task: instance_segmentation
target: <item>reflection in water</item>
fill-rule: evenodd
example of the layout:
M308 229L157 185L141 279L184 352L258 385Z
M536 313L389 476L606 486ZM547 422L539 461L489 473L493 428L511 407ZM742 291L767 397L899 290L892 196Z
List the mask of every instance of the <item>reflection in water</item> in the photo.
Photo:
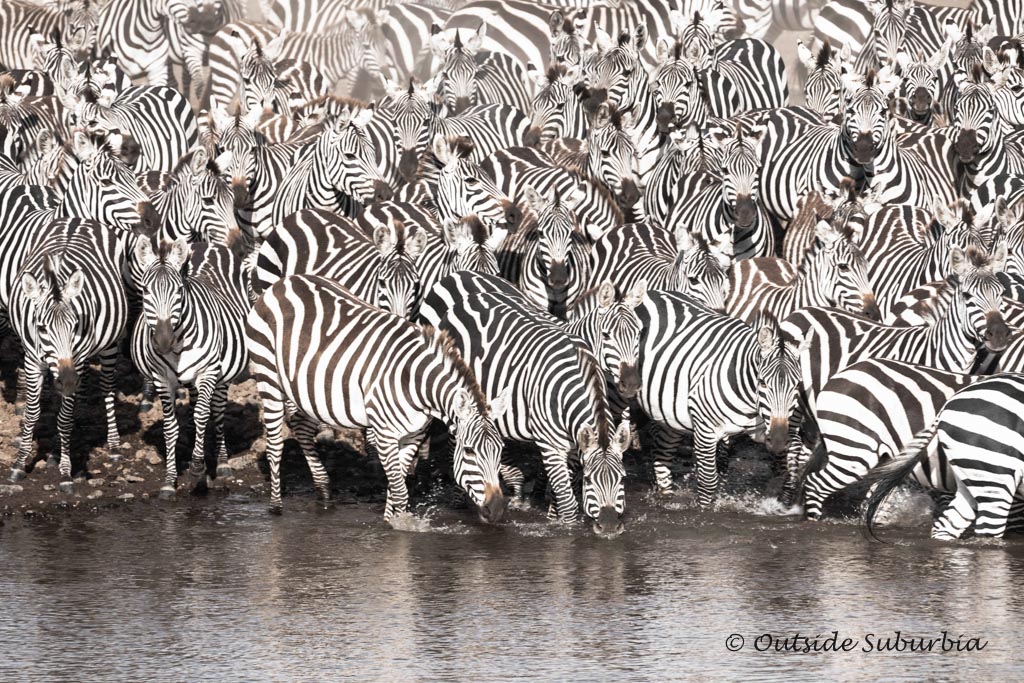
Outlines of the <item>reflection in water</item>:
M1016 646L1022 608L1014 599L1024 576L1024 547L1019 542L940 545L926 539L927 526L911 532L886 531L890 545L869 542L857 527L844 524L813 524L728 510L710 513L635 504L627 533L612 540L597 539L581 529L546 523L541 512L514 513L511 522L489 529L455 513L439 512L427 533L396 532L380 521L378 509L347 505L328 512L296 509L279 519L264 515L262 506L228 498L179 506L142 506L93 518L41 522L10 520L0 531L0 641L6 645L0 664L0 680L370 680L658 680L748 678L790 681L794 676L912 680L1016 673ZM868 633L937 637L944 630L990 641L984 652L938 655L875 653L803 654L754 652L753 641L760 633L826 635L834 630L857 639ZM743 652L728 653L724 640L735 632L747 638Z

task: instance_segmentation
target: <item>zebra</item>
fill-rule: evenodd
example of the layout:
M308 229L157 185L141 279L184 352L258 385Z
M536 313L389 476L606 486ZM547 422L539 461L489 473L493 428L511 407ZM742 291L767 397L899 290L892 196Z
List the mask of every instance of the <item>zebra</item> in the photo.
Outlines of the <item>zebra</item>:
M462 136L472 139L474 160L480 162L495 150L524 144L530 121L520 109L498 104L489 104L471 107L457 116L443 116L438 113L432 101L436 92L437 82L435 78L421 84L410 78L408 87L403 87L386 77L382 82L389 98L379 108L394 121L394 134L398 155L397 164L385 160L384 166L396 167L402 179L412 183L415 179L419 160L423 152L439 135L445 137ZM392 144L387 146L389 153L396 145Z
M127 326L128 308L122 273L125 266L127 243L124 233L92 221L70 218L53 221L44 227L19 269L10 300L10 323L24 350L22 377L26 402L21 428L17 457L11 471L11 481L23 480L32 451L33 433L40 414L44 377L49 374L61 399L58 420L60 440L60 490L72 492L71 440L76 395L85 366L96 355L101 361L101 388L104 398L108 452L116 453L120 447L115 411L115 366L119 344Z
M588 9L580 8L571 17L568 12L556 9L551 12L548 22L550 34L550 63L561 65L578 65L584 58L586 52L589 48L589 43L583 34L587 27Z
M17 89L17 84L9 74L0 74L0 153L16 162L29 163L35 160L32 154L35 140L45 132L56 133L66 138L68 133L60 114L60 104L56 97L25 97Z
M209 245L190 247L185 240L160 241L155 250L149 239L139 239L132 255L142 270L142 313L136 321L131 338L131 359L142 375L154 383L161 399L166 456L166 471L160 498L174 497L177 480L176 449L178 426L175 411L178 384L195 384L198 396L194 409L196 433L189 473L199 478L205 471L205 449L208 420L212 419L217 453L216 477L230 477L223 431L223 421L228 385L244 374L248 364L243 324L248 305L243 269L235 267L233 273L222 270L231 262L229 247ZM202 266L196 267L195 260L215 250L224 252L212 267L221 271L215 277L207 276Z
M530 186L525 186L524 195L533 217L529 228L521 229L504 241L499 262L506 278L515 283L529 300L558 318L565 318L567 309L571 307L582 292L587 276L585 269L588 263L590 242L582 230L575 212L577 205L585 198L582 188L564 197L556 191L545 196L540 194Z
M282 426L289 413L321 499L330 499L328 475L314 452L313 443L320 422L338 428L365 428L371 451L376 452L388 478L388 493L384 516L387 521L408 511L406 476L433 416L443 420L455 435L454 463L455 479L468 494L485 522L497 522L505 511L498 477L503 442L494 424L506 410L507 393L497 391L489 406L475 377L447 335L439 330L425 329L365 303L331 280L313 275L293 275L280 280L262 294L246 318L246 335L251 371L259 389L267 432L267 455L271 473L271 512L281 514L280 466L283 443Z
M856 182L851 178L843 178L838 191L830 191L822 188L805 193L797 202L795 215L786 230L782 246L782 258L791 263L800 263L815 241L818 223L822 220L827 220L837 229L849 229L859 245L865 231L864 227L867 217L881 210L876 194L869 189L863 196L859 193Z
M401 317L408 318L413 314L419 280L415 262L426 246L427 236L424 230L407 231L404 223L397 221L376 225L372 235L368 235L351 220L322 209L304 209L289 216L259 248L252 273L252 290L258 294L265 292L278 280L289 275L302 274L316 275L328 278L342 286L352 295Z
M837 53L829 41L825 40L815 53L801 41L798 41L798 56L807 73L804 83L804 92L805 106L820 115L824 121L834 120L841 115L845 107L845 88L843 80L843 70L852 70L850 47L845 43Z
M663 145L656 165L645 181L644 196L644 207L648 222L665 228L668 216L682 196L691 194L695 187L700 189L702 185L709 185L717 179L720 168L720 150L706 143L706 138L694 125L684 131L674 130L668 135L668 141Z
M927 426L953 394L977 380L977 376L892 360L870 359L852 364L834 375L824 386L817 400L818 425L821 433L820 446L801 474L801 488L806 518L813 520L820 519L825 501L837 491L860 481L882 462L897 456L919 431ZM923 483L928 481L930 472L941 468L931 467L918 471L918 479Z
M509 388L509 412L495 423L503 438L536 443L540 450L554 500L550 513L567 522L578 518L580 508L572 490L569 465L575 454L583 468L582 509L597 533L604 535L620 532L625 501L622 455L630 440L628 422L612 430L603 373L598 362L583 340L568 334L561 323L532 304L510 284L500 278L462 271L442 279L427 296L419 314L426 323L448 332L479 379L486 395L496 395L500 386ZM513 476L511 489L517 498L522 497L521 480Z
M720 165L721 181L704 187L696 196L680 198L666 220L667 225L674 226L677 238L684 232L698 232L708 241L716 241L725 233L731 234L735 259L775 255L775 227L765 208L759 204L759 190L761 168L760 147L766 129L756 126L745 131L739 123L734 130L715 127L708 131L708 142L720 152Z
M702 129L709 125L709 119L715 118L722 119L729 117L740 110L740 99L733 83L716 70L698 69L685 54L683 43L677 39L662 35L657 41L657 62L650 78L657 107L656 118L659 133L666 134L692 126Z
M243 114L253 110L259 110L265 113L290 114L293 108L307 104L329 94L326 79L313 65L292 60L278 60L283 37L279 37L262 46L258 38L254 37L248 50L239 61L239 75L241 79L240 100Z
M527 65L527 73L534 84L536 93L530 103L528 110L530 121L530 127L524 137L523 144L531 147L540 146L560 138L584 139L587 135L588 127L587 117L574 91L574 87L579 78L578 67L558 63L550 65L546 72L540 72L532 63Z
M642 326L639 360L640 386L637 402L656 425L653 441L654 473L658 492L669 493L672 489L670 462L684 431L692 432L700 505L711 505L718 486L716 454L722 440L746 432L765 442L771 452L784 452L791 431L796 430L790 421L797 398L800 346L783 341L775 317L765 313L754 326L708 309L684 294L651 290L637 312Z
M90 0L80 0L69 3L63 12L59 7L40 3L13 0L4 3L0 11L0 34L5 38L0 43L0 65L6 69L36 69L36 50L31 37L31 29L44 35L57 34L76 57L82 57L93 50L98 35L97 16L101 4Z
M1021 437L1023 428L1019 412L1024 396L1024 378L1018 374L1001 374L980 380L961 389L947 401L933 421L916 435L893 461L872 472L875 485L866 506L865 517L867 528L871 530L879 507L892 490L911 472L932 459L931 452L935 450L944 476L941 481L928 481L929 485L942 484L941 488L954 494L932 525L931 538L946 540L960 539L970 527L978 537L1002 537L1011 518L1018 523L1022 507L1020 492L1024 471Z
M688 233L681 234L679 241L669 230L646 224L626 224L607 232L595 242L590 253L588 289L607 281L613 282L619 292L627 291L641 281L645 281L650 289L677 291L692 297L712 310L723 311L728 294L728 269L732 261L731 247L727 236L722 242L709 244L699 236Z
M530 101L524 65L505 53L488 53L480 51L480 46L486 31L486 23L482 25L463 42L460 30L456 29L454 39L450 41L438 24L431 27L431 47L438 65L435 76L438 81L438 95L449 112L458 114L475 104L506 104L526 112Z
M356 214L358 203L392 199L393 192L379 171L365 129L374 113L372 109L346 110L338 118L326 121L322 132L312 141L303 146L296 154L295 163L282 179L272 207L272 221L277 226L289 215L303 208L320 208Z
M729 293L725 309L727 313L749 323L753 322L760 311L769 310L779 319L784 319L795 310L808 306L839 306L877 321L880 316L868 275L868 266L865 258L858 248L848 227L836 229L828 221L818 222L815 242L794 272L791 264L780 259L762 258L735 261L729 270Z
M937 121L941 121L944 114L941 108L941 71L948 58L949 42L947 41L937 52L929 56L919 49L914 56L904 50L895 55L900 68L901 83L895 94L900 101L906 103L906 115L910 120L927 125L934 125Z

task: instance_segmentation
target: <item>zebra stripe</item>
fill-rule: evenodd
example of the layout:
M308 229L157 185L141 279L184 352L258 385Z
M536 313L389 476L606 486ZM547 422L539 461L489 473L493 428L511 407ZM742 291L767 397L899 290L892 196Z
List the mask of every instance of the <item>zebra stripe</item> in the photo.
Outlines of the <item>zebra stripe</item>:
M526 112L530 101L525 74L525 66L507 54L499 52L488 53L480 50L481 43L486 32L486 24L482 24L475 32L468 34L464 42L461 30L456 29L453 40L449 40L437 24L431 27L431 48L438 66L434 71L441 100L450 112L458 115L472 105L491 104L506 104Z
M0 43L0 70L23 69L37 69L37 44L33 40L30 28L42 35L48 36L55 33L77 56L83 56L93 49L100 29L97 25L97 12L101 11L100 4L89 0L66 3L66 9L55 3L49 5L17 0L10 0L0 5L0 35L4 36Z

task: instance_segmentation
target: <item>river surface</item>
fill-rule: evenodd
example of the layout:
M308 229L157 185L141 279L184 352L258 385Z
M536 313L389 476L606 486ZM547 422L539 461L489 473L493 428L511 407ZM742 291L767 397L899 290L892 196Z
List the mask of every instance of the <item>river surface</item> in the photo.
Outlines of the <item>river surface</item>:
M626 533L614 539L598 539L580 528L548 523L539 510L512 512L510 521L488 529L458 510L428 510L396 530L382 522L379 506L358 503L319 512L312 503L291 497L282 519L267 516L264 503L229 496L169 505L149 504L58 520L8 519L0 531L0 680L417 681L520 680L538 681L795 680L948 680L992 678L1021 680L1024 542L940 544L928 541L926 523L882 532L888 544L871 541L852 523L818 523L762 514L766 502L747 498L705 513L686 505L635 500ZM905 637L975 637L988 644L982 652L865 653L867 633L890 638L898 629ZM854 652L799 653L757 652L758 636L830 635L857 640ZM743 650L730 653L725 643L734 633L744 637Z

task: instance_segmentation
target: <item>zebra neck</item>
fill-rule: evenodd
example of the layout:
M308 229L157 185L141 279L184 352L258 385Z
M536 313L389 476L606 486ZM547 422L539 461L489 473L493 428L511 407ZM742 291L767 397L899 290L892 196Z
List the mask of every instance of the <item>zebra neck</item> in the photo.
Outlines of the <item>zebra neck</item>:
M936 307L945 306L944 310L934 325L925 329L926 347L930 356L929 363L951 372L970 372L974 364L978 349L973 331L969 329L970 322L960 295L958 286L950 286L943 292L936 295Z
M825 263L827 258L820 241L815 240L815 244L801 262L791 284L794 294L794 309L810 306L820 306L825 307L837 305L831 301L826 292L826 286L830 284L826 277Z

